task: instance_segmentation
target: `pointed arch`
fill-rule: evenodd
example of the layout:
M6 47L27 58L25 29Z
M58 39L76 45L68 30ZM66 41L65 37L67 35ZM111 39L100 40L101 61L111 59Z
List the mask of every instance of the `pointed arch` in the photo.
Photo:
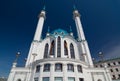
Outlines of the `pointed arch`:
M74 47L72 43L70 45L70 50L71 58L75 58Z
M16 80L19 81L21 81L21 79Z
M64 41L64 55L68 55L68 50L67 43L68 42Z
M54 55L55 51L55 44L54 39L51 44L50 51L50 55Z
M48 51L49 47L48 42L45 46L44 53L44 58L47 58L48 56Z
M58 36L57 41L57 57L61 57L61 40L60 36Z

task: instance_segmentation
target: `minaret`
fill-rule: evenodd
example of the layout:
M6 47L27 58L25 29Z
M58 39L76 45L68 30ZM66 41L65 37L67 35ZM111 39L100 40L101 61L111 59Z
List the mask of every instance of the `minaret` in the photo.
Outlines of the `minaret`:
M37 53L36 47L37 48L39 42L41 39L42 34L41 36L42 32L44 21L46 17L45 7L44 7L39 16L39 20L38 23L35 34L33 41L31 44L31 45L27 59L26 64L26 66L30 65L30 63L32 63L35 59L35 53L37 57L38 54Z
M89 66L93 67L93 64L91 56L87 42L85 38L84 32L82 26L80 18L80 15L77 9L74 7L74 9L73 14L76 25L78 36L78 40L81 42L82 52L84 56L85 60L85 62L87 62Z
M45 18L46 18L45 13L46 15L45 11L45 7L44 7L39 16L39 20L37 26L34 38L34 41L40 41L41 39L42 30Z

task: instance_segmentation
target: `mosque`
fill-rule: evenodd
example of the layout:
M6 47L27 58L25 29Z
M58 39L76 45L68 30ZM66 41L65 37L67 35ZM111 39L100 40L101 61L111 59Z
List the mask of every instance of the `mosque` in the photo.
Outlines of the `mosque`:
M112 81L110 75L109 71L106 66L98 68L94 67L90 51L88 45L87 41L85 38L84 32L82 26L80 18L80 14L78 10L74 8L73 15L76 26L77 31L78 39L76 39L74 38L72 30L69 32L61 29L57 29L52 32L48 31L45 38L43 40L41 39L42 35L42 30L44 26L44 22L47 17L46 18L46 13L45 9L42 9L40 14L36 30L33 41L32 41L28 55L27 60L26 58L26 63L24 67L17 67L17 61L14 62L11 69L8 79L8 81ZM19 54L20 53L16 54L19 55Z

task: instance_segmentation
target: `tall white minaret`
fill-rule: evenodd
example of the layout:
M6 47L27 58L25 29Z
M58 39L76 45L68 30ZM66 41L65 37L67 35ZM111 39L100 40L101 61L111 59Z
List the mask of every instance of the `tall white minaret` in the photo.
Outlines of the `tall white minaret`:
M42 34L41 36L42 32L44 21L46 17L45 7L44 7L39 16L39 20L38 23L35 34L33 41L31 44L31 45L27 59L26 63L26 67L30 65L35 59L35 58L38 54L37 55L37 50L36 49L38 45L38 41L42 40L41 39Z
M77 29L78 39L81 43L82 48L82 52L84 56L85 60L85 62L87 62L89 66L93 67L93 63L90 52L87 42L85 38L84 32L82 26L80 18L80 15L77 9L74 7L74 9L73 14L76 26Z
M46 15L45 8L46 7L44 7L39 16L39 20L37 26L34 38L34 41L40 41L41 39L42 30L45 18L46 18L45 13Z

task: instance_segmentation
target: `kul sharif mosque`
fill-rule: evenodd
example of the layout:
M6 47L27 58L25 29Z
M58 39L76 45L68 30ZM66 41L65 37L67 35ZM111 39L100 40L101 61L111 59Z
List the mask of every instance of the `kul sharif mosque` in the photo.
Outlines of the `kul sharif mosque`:
M42 35L42 30L44 26L45 20L46 19L47 19L46 15L46 11L44 7L41 11L35 33L33 41L31 44L25 66L23 67L17 67L17 59L13 64L11 70L9 74L8 81L112 81L108 70L107 67L99 68L94 67L91 55L87 41L85 37L81 22L80 18L80 14L78 10L76 9L73 10L73 15L76 26L78 39L77 40L74 38L72 30L69 31L71 32L67 32L67 30L57 29L52 32L48 31L45 38L43 40L41 39ZM19 55L19 54L20 53L16 54Z

